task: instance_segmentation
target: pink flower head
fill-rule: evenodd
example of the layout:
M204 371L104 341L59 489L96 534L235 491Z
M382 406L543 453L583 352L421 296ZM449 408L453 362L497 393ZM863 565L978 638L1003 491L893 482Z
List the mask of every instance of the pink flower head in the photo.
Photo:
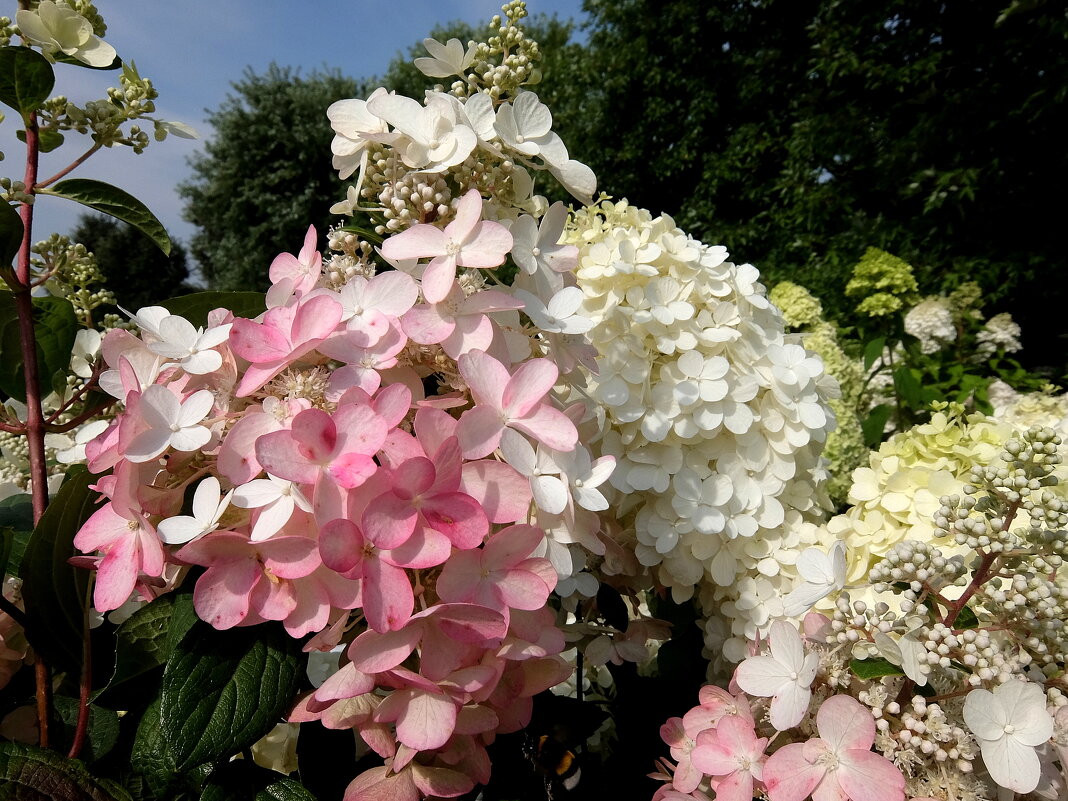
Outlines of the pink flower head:
M460 373L469 386L476 405L462 415L456 432L465 457L471 459L483 458L497 448L506 429L515 429L556 450L568 451L573 449L578 439L578 432L573 422L562 412L545 400L559 376L557 367L547 359L532 359L520 365L512 375L501 362L481 351L475 350L462 355L457 361Z
M401 324L409 337L420 344L440 344L447 355L455 359L465 352L476 349L485 351L491 347L495 336L494 322L486 315L493 312L522 308L522 302L503 292L492 290L484 290L466 296L460 287L455 283L441 302L417 305L405 314Z
M701 732L697 738L697 743L691 754L691 760L694 766L703 773L717 778L714 785L717 799L721 801L751 801L754 795L755 784L761 780L765 757L764 752L768 739L756 737L753 722L737 714L723 717L715 728Z
M235 394L239 397L247 396L258 389L288 366L312 350L334 331L342 316L342 305L331 297L320 295L295 304L271 308L264 314L262 323L242 318L235 319L230 331L230 345L233 353L251 363L237 387Z
M904 797L905 780L899 769L884 757L871 751L875 736L875 723L870 711L852 697L840 695L825 700L815 716L819 737L806 742L785 745L769 757L763 769L763 780L771 801L802 801L810 796L816 801L901 801Z
M454 282L457 267L492 268L501 265L512 246L512 236L505 227L493 221L481 221L483 199L476 189L471 189L458 202L454 219L443 230L433 225L418 224L384 241L381 251L384 257L392 261L416 258L433 257L422 276L422 288L425 299L430 303L439 303L447 297Z
M531 610L541 608L556 584L557 574L547 559L529 557L541 543L545 535L539 528L527 525L516 525L504 529L491 537L481 549L453 553L438 579L437 588L440 597L446 602L470 602L502 611L506 617L508 608Z
M273 285L267 294L267 307L283 306L293 295L300 297L310 292L316 285L321 275L321 255L316 250L316 232L314 226L309 226L302 248L298 254L283 253L275 257L269 269L269 277Z
M388 429L384 420L368 405L355 403L341 406L332 415L315 408L302 411L293 419L292 428L263 434L255 444L257 459L269 473L288 480L307 485L317 484L321 475L326 475L342 488L351 489L360 485L378 468L372 457L384 443Z

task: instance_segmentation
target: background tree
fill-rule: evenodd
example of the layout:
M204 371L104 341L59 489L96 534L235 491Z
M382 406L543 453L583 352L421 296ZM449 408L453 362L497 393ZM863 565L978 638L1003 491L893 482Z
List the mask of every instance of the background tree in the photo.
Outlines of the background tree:
M171 297L196 290L189 283L190 277L185 249L178 243L173 241L170 256L164 255L155 244L134 228L114 218L93 214L82 214L71 234L71 241L82 244L95 255L99 267L106 279L106 287L114 292L119 305L133 312L142 307L158 303L160 299Z
M603 189L656 211L667 211L696 236L728 245L737 259L754 262L771 281L790 278L809 287L841 318L848 310L840 289L868 245L891 251L915 265L924 290L937 291L968 279L980 281L993 305L1010 308L1024 327L1026 357L1048 364L1063 363L1062 322L1047 311L1068 301L1067 282L1048 280L1062 261L1061 205L1046 200L1068 173L1062 126L1068 71L1065 2L1018 3L1004 11L1004 0L844 3L833 0L671 0L585 0L591 18L588 63L572 77L582 80L578 109L553 108L569 128L558 127L574 154L595 169ZM1047 304L1018 303L1030 296L1043 297Z
M344 195L343 187L331 165L330 144L333 135L325 111L336 100L366 95L365 85L336 71L314 72L305 78L287 68L271 65L263 76L247 70L223 105L207 117L215 132L205 146L205 152L192 158L193 179L179 188L186 201L185 218L199 228L189 245L210 288L228 290L266 289L268 282L267 268L280 250L298 250L310 223L322 233L338 219L328 209Z

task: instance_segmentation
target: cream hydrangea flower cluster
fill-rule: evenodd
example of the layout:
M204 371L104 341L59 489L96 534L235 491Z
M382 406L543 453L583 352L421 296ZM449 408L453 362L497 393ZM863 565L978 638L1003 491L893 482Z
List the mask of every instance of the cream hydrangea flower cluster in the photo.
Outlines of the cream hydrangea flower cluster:
M975 464L992 463L1007 441L1027 428L978 413L966 415L959 405L947 404L933 414L930 421L894 435L869 457L869 466L855 470L849 496L852 507L829 521L820 534L824 548L841 538L848 546L848 583L865 582L872 565L887 555L894 546L906 540L938 544L947 554L953 552L952 544L944 540L933 519L944 496L961 495ZM1064 466L1057 470L1061 482L1057 491L1064 492ZM1020 511L1018 520L1022 526L1027 524L1027 511Z
M578 285L584 293L580 314L596 323L587 335L598 350L597 374L588 376L588 392L603 416L601 452L615 456L618 464L609 481L618 492L614 507L632 526L637 556L681 602L699 588L706 613L724 615L729 625L728 658L742 659L745 639L755 637L787 590L780 570L795 559L805 517L820 516L821 450L835 422L827 400L838 392L818 358L785 333L781 314L768 300L755 267L730 263L725 247L701 244L678 228L668 215L657 216L624 202L604 201L575 213L564 240L579 247Z
M829 434L823 454L828 463L828 478L826 489L832 501L838 506L845 502L851 482L851 472L867 458L868 453L858 412L864 388L864 372L862 363L846 354L839 343L836 326L823 318L822 303L805 288L793 282L784 281L773 286L768 298L782 313L786 328L802 333L806 349L814 352L823 360L826 372L838 382L841 395L828 401L837 421L837 428Z

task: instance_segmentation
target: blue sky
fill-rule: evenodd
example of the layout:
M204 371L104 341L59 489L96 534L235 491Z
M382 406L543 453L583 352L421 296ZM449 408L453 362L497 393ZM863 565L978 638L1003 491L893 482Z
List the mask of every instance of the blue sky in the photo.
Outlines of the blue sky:
M435 25L457 19L482 26L501 9L499 0L96 0L109 28L106 38L124 59L133 59L141 75L152 80L159 93L156 116L193 125L205 140L213 136L203 111L217 108L248 65L259 74L272 62L301 68L306 73L321 67L335 67L356 78L383 74L391 59L426 36ZM152 143L140 157L125 147L99 153L71 176L107 180L133 194L149 206L175 238L186 243L194 229L181 219L182 203L174 187L190 175L186 160L203 143L170 137L164 143ZM102 97L108 85L117 85L117 74L57 65L56 93L63 93L76 102ZM35 238L42 239L51 231L68 232L83 208L65 200L43 197L35 212ZM47 177L66 165L92 143L88 138L69 133L67 145L43 157L40 176ZM14 139L15 125L10 117L0 128L0 147L6 154L0 173L21 179L21 144ZM582 20L581 0L529 0L528 11Z

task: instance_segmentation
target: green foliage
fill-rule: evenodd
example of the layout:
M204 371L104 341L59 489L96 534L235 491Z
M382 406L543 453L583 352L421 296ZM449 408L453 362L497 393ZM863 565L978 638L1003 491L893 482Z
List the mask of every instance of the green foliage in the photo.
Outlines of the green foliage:
M171 313L184 317L195 326L205 326L210 312L218 308L224 308L232 311L235 316L255 317L262 312L265 306L264 294L257 292L223 292L209 291L174 297L159 303Z
M297 781L243 760L239 760L221 765L214 770L204 788L200 801L315 801L314 797Z
M860 680L869 680L887 676L904 675L902 668L881 657L874 657L865 659L851 659L850 664L850 669Z
M106 755L116 744L119 734L119 718L115 711L93 704L89 709L89 719L86 743L78 757L84 761L92 763ZM57 720L60 725L56 737L56 746L64 751L68 750L73 741L79 713L79 699L57 695L53 700Z
M9 266L14 260L21 245L24 233L24 229L19 213L7 202L0 204L0 269Z
M287 68L272 65L262 76L249 71L233 85L234 93L207 118L216 135L192 161L194 178L179 189L186 202L185 217L199 229L189 246L212 290L265 290L268 285L268 266L281 250L297 251L310 223L321 233L338 219L329 213L329 207L344 195L343 187L331 165L330 148L333 133L325 113L332 101L367 95L365 86L336 72L314 72L305 78Z
M995 306L1022 297L1045 297L1046 303L1012 308L1028 337L1027 357L1045 364L1062 364L1061 322L1047 312L1068 302L1068 283L1047 281L1058 270L1063 252L1059 204L1047 202L1049 187L1063 184L1068 168L1060 119L1068 86L1068 24L1060 4L1018 4L1012 14L1003 14L1004 0L843 3L830 0L771 0L757 4L728 0L586 0L592 23L590 51L574 74L573 94L559 97L552 111L573 156L590 164L605 191L657 211L664 209L696 237L728 245L737 261L753 262L771 282L787 278L802 284L823 300L829 317L849 322L841 288L854 264L869 245L890 251L916 266L921 292L939 292L968 280L978 280Z
M66 759L55 752L14 742L0 742L0 797L17 801L129 801L129 795L120 787L113 782L91 776L81 761Z
M70 358L78 328L78 324L74 309L65 299L45 296L32 298L33 316L36 335L38 369L44 396L56 387L57 380L64 387ZM10 292L0 291L0 391L25 403L26 397L22 341L15 298Z
M189 291L189 273L185 248L174 242L169 254L165 254L130 225L108 217L92 214L81 215L71 234L71 240L81 244L96 257L97 264L106 279L106 285L115 295L119 305L133 312L146 305L158 304L160 299Z
M149 209L140 201L123 190L103 182L90 179L70 179L60 182L49 188L37 190L39 193L66 198L128 223L139 231L157 246L165 255L169 254L172 246L168 235L164 227Z
M160 726L169 753L179 771L224 758L253 744L277 723L291 703L301 673L300 644L277 625L265 625L219 632L206 623L197 621L175 646L164 671L161 697Z
M26 47L2 47L0 51L0 101L18 112L24 117L37 108L51 93L55 80L53 69L46 59L39 53Z
M21 569L22 589L28 625L31 631L48 631L49 637L35 643L53 662L77 673L82 661L82 636L88 596L89 575L86 570L72 566L68 560L75 555L73 540L78 531L95 509L97 494L88 487L96 478L83 468L73 470L37 524L27 546Z

